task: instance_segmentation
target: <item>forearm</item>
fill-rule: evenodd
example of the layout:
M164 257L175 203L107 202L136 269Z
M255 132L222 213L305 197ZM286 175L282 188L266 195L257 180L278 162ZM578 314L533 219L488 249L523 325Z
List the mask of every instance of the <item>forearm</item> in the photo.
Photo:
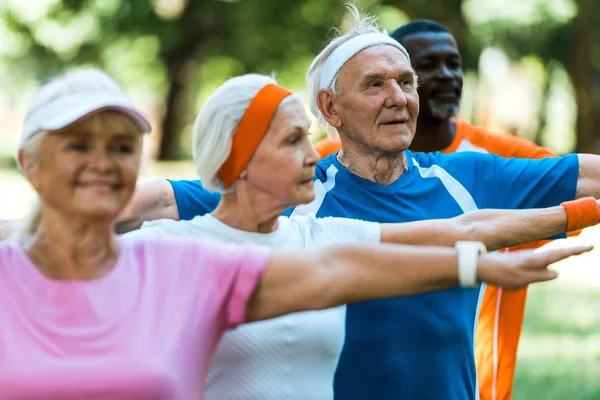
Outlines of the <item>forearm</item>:
M543 209L509 210L486 209L473 211L450 219L421 221L401 224L382 224L382 242L404 244L430 245L441 246L452 246L459 240L482 241L490 251L543 239L565 232L567 225L567 213L563 207L558 206ZM600 201L598 205L600 211Z
M378 247L368 246L358 246L331 248L328 252L326 268L330 270L331 280L329 294L326 298L330 303L329 307L341 304L383 298L409 296L448 288L458 285L458 270L457 251L453 248L446 248L422 246L403 246L382 244Z
M460 240L474 240L484 242L489 251L518 245L547 238L565 232L567 224L567 213L563 207L558 206L541 209L515 210L502 210L486 209L464 214L456 218L459 224L469 227L467 237Z

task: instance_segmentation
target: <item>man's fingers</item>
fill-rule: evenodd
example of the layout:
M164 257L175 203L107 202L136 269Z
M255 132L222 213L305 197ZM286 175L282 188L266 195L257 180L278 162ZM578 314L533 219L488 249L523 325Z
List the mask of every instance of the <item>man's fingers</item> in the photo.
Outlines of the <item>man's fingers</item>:
M548 250L541 253L537 253L531 263L528 264L529 267L536 268L545 268L549 265L569 257L572 256L579 255L583 253L588 252L593 249L593 245L580 245L576 246L567 248L557 249Z

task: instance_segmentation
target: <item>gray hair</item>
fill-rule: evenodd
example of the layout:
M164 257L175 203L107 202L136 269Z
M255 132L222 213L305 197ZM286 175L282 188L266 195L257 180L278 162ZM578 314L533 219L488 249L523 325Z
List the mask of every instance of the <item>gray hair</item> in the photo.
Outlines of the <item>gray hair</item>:
M327 60L336 49L349 40L361 35L375 33L379 33L388 35L387 31L378 24L376 17L366 14L362 15L355 5L347 2L346 7L349 18L349 28L344 31L336 30L336 36L328 44L317 56L313 61L307 73L306 80L307 88L309 99L308 99L310 110L317 119L320 126L330 138L334 138L336 134L336 130L327 121L322 114L318 106L317 99L317 94L320 89L319 85L323 68ZM328 89L332 90L335 95L340 94L339 81L339 70Z
M219 170L230 154L233 136L241 120L253 99L263 87L269 84L276 84L276 80L268 76L256 74L247 74L229 79L210 96L196 118L193 128L192 136L193 156L197 172L206 189L223 192L224 188L218 174ZM300 101L300 97L295 94L285 98L279 105L278 109L293 101Z

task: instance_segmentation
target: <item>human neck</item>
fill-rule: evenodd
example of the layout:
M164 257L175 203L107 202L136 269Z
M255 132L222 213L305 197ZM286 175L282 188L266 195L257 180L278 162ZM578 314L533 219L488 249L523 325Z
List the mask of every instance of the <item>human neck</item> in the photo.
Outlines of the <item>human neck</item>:
M395 154L385 154L373 152L358 151L352 146L344 146L343 150L338 153L337 158L340 163L351 172L365 179L384 185L389 185L395 181L406 172L408 166L404 150Z
M441 151L451 145L456 135L456 123L451 119L419 118L417 124L417 128L415 136L410 146L410 150L414 152L425 152L425 153Z
M230 227L243 231L259 233L269 233L274 232L277 228L278 219L282 212L289 207L277 206L270 205L272 202L267 194L250 194L248 190L238 187L235 192L224 193L217 207L212 213L214 217Z
M52 279L61 280L91 280L101 278L110 272L114 267L118 258L119 246L114 233L114 221L93 221L81 218L61 215L55 211L45 209L36 234L22 240L26 252L33 262L43 274Z

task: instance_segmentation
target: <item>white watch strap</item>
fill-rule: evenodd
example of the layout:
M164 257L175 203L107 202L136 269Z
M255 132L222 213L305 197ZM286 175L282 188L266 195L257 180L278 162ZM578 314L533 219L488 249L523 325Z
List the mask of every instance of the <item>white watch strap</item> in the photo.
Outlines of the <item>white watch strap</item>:
M455 247L458 253L458 273L459 283L461 287L469 288L473 288L478 285L477 272L478 263L480 255L487 252L485 245L481 242L471 241L457 241Z

